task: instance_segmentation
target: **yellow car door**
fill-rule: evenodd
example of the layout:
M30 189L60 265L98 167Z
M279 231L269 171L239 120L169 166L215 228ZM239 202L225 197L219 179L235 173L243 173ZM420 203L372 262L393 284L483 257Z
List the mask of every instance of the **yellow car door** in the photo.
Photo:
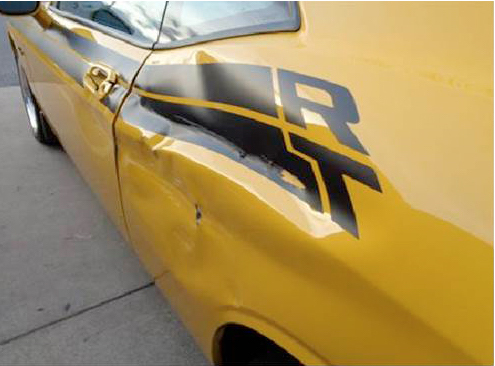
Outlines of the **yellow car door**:
M36 16L12 18L10 22L10 32L28 64L29 70L25 70L30 87L43 114L48 121L61 143L120 229L125 233L119 193L115 159L115 150L113 130L113 120L135 74L157 39L165 3L131 2L91 2L65 1L59 2L43 3Z

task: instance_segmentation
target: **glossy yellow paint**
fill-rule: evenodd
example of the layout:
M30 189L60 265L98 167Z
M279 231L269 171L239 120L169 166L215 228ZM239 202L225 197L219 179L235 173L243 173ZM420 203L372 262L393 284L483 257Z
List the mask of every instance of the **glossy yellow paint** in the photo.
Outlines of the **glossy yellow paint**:
M298 134L376 169L384 193L374 192L359 183L346 178L360 226L359 241L332 222L328 213L320 215L267 179L222 156L201 147L139 129L119 119L116 125L124 206L133 241L150 258L148 267L192 330L206 353L210 353L216 329L230 322L247 325L267 335L307 364L464 364L492 362L493 181L492 48L492 4L454 3L306 3L302 3L303 27L297 34L273 34L221 40L184 48L152 52L146 64L197 64L219 62L257 64L297 71L348 87L357 101L361 123L351 127L370 152L369 158L338 143L317 114L306 113L307 130L285 122L281 113L277 119L234 106L149 93L135 89L141 95L173 103L200 106L234 113ZM327 102L316 91L300 89L304 96L321 103ZM194 221L196 205L203 211L200 225ZM318 167L313 164L314 175L319 176Z
M216 333L227 323L243 324L270 338L307 364L493 364L493 3L302 2L302 26L299 32L248 36L226 39L170 50L148 52L52 14L53 19L74 32L147 65L223 63L244 63L271 67L278 108L277 118L230 105L150 93L134 87L134 93L171 103L205 107L251 118L284 131L287 149L309 161L319 185L325 212L319 213L265 177L217 153L196 145L136 127L108 110L60 70L42 51L11 29L16 41L26 44L30 75L38 96L46 96L42 103L65 147L134 247L157 283L172 302L206 354L215 362ZM277 69L291 70L346 86L352 93L359 109L360 122L350 127L370 152L369 157L340 144L318 114L304 111L307 129L286 122L278 88ZM345 178L360 228L359 240L332 221L327 195L317 163L294 148L287 137L289 131L374 168L383 192L373 191L355 180ZM298 94L322 104L332 104L328 95L300 86ZM65 126L50 116L62 116L71 123ZM199 207L202 219L195 219ZM120 206L120 184L123 211Z

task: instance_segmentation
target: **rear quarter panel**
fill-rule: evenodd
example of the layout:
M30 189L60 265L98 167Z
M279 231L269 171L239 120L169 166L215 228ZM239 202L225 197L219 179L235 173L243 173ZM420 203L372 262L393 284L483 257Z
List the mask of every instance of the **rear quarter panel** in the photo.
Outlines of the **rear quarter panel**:
M136 248L210 358L215 331L228 322L246 324L271 338L306 363L361 364L491 364L493 348L493 191L493 89L493 32L492 3L301 3L302 27L297 33L259 35L228 39L171 50L155 51L147 60L116 124L119 166L125 212ZM194 115L209 118L219 111L278 129L289 152L308 161L318 186L324 212L319 212L270 177L273 167L270 161L239 153L229 137L178 123L186 105L200 110ZM257 65L269 68L277 114L272 116L245 108L194 97L168 95L150 90L152 82L165 77L171 65L240 64ZM286 122L291 106L281 103L279 70L287 70L343 86L351 92L359 113L359 123L348 124L368 153L343 145L317 113L304 113L306 128ZM358 236L335 222L329 212L332 206L319 164L290 145L290 132L374 170L381 188L377 190L345 175L344 179L358 224ZM246 96L265 92L240 74L222 74L221 82L202 85L205 90L226 87L244 88ZM331 95L302 86L297 94L322 105L335 106ZM146 97L177 109L168 116L146 104ZM283 169L275 170L281 180L299 188L300 182ZM266 165L263 174L243 159Z

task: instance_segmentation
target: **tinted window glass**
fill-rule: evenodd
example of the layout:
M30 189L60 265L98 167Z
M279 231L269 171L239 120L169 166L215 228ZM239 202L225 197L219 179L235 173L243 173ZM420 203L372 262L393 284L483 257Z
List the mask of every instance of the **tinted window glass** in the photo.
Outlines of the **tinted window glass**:
M165 16L165 20L159 44L188 40L192 43L196 40L210 39L270 31L294 30L299 28L299 21L296 4L292 2L272 1L200 1L189 2L171 1L168 5Z
M59 1L57 7L58 9L85 20L89 20L116 31L126 37L145 44L152 44L157 40L164 8L165 2L137 1Z

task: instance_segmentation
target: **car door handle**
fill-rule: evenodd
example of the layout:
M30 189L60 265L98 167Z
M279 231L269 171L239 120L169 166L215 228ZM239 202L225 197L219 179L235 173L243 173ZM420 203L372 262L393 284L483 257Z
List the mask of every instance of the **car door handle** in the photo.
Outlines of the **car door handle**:
M92 93L100 100L107 96L117 81L118 76L116 72L111 68L103 64L99 64L91 63L88 69L83 78L83 83L84 87Z

